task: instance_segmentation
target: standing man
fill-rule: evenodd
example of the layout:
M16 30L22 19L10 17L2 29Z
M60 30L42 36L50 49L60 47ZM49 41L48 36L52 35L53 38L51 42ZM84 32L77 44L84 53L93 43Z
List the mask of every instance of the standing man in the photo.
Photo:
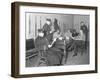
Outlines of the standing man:
M55 32L58 30L60 30L58 23L58 21L55 17L54 22L54 28Z
M52 24L51 19L47 18L46 21L46 22L43 27L43 30L46 35L49 35L47 34L51 33L51 28Z
M47 18L46 21L46 22L43 27L44 36L46 37L50 44L51 44L53 36L54 29L53 31L52 27L52 23L51 19Z
M80 30L82 30L82 31L85 36L85 47L87 50L87 46L88 42L87 44L88 40L88 29L84 22L82 20L80 23Z

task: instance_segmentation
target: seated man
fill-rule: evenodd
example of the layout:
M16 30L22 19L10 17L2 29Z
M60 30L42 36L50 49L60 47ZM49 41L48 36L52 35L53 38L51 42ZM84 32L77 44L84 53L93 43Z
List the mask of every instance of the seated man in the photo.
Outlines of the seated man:
M47 39L45 37L42 29L39 29L38 32L38 36L35 40L35 47L39 49L40 50L46 50L48 47L49 43Z
M52 44L49 43L49 40L47 39L47 36L44 36L43 30L41 29L38 30L39 33L38 33L38 37L36 38L36 40L35 40L35 47L39 49L37 49L40 55L41 58L40 60L40 62L42 62L44 64L44 62L46 62L46 64L44 66L57 66L57 65L60 65L60 59L59 58L60 56L58 54L60 54L59 52L60 52L60 50L52 46ZM54 43L55 41L53 41ZM38 64L39 64L39 63ZM40 65L39 65L40 66ZM42 66L43 66L43 65Z
M83 49L84 47L85 41L84 40L84 36L81 31L78 33L75 31L70 30L69 32L70 34L69 38L70 37L69 43L66 45L66 50L70 51L74 50L74 52L73 56L77 56L78 50L79 48Z
M47 46L49 47L48 52L48 56L47 54L49 61L49 63L51 66L54 65L52 66L56 65L54 66L61 65L62 56L63 52L61 50L61 45L58 46L57 43L59 43L59 40L61 43L61 39L60 36L59 31L55 31L57 32L54 32L52 38L52 42Z
M48 41L44 35L43 30L42 29L38 29L38 36L35 40L35 47L37 50L39 54L39 57L38 57L40 60L39 59L40 62L38 62L37 63L38 66L40 66L40 63L41 62L44 62L46 61L46 50L48 49L49 42ZM46 62L46 63L47 63L48 62ZM46 64L45 63L45 65L46 65ZM42 64L42 66L43 66L43 65Z
M55 52L58 57L59 55L60 65L62 65L63 60L63 56L65 56L67 55L64 55L64 51L65 47L64 39L59 30L58 29L55 33L54 31L53 37L52 48Z

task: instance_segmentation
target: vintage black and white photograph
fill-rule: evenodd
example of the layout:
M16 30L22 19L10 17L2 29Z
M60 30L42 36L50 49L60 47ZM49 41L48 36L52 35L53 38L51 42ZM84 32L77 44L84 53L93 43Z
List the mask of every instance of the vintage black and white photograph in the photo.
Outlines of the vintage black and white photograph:
M26 29L26 35L25 33L26 39L26 67L30 67L51 66L75 65L80 65L89 64L89 41L90 41L89 39L90 17L89 15L73 14L59 14L41 13L27 12L25 13Z
M37 3L33 3L15 2L16 3L12 3L12 58L12 76L15 77L29 77L48 76L63 75L76 74L93 73L97 73L97 7L89 6L68 5L48 4Z

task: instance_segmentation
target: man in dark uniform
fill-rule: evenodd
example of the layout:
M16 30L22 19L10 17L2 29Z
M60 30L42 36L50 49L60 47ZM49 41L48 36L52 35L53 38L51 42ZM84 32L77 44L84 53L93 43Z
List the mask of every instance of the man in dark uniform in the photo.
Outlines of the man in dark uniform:
M59 31L57 31L52 33L51 33L48 35L46 37L48 40L50 44L47 46L49 47L47 51L47 56L49 64L49 66L57 66L61 65L61 60L62 62L61 58L62 60L62 55L63 53L60 48L58 48L62 46L60 44L59 47L56 47L56 42L58 42L59 44L58 39L60 36ZM50 39L51 36L51 41ZM48 38L48 37L49 37L50 38Z
M80 23L80 30L82 30L84 35L85 35L85 47L87 50L87 46L88 42L87 44L88 40L88 29L84 22L82 20Z
M56 33L57 30L61 30L59 28L58 21L55 17L54 22L54 29Z
M46 50L47 46L48 48L49 43L46 39L45 37L42 29L38 29L38 36L35 40L35 47L36 47L41 50Z
M66 45L66 52L68 52L74 50L74 52L73 56L77 56L78 50L78 44L81 45L79 43L80 41L73 39L79 35L79 33L77 33L75 29L71 29L69 30L68 31L69 35L67 35L69 38L69 40L67 44Z
M38 29L38 36L35 40L35 48L37 49L38 53L38 58L39 58L37 62L37 66L41 66L42 64L42 66L47 65L48 61L47 63L46 55L46 51L48 48L49 43L45 36L44 35L43 30L42 29ZM45 64L44 65L44 63L45 63Z
M48 35L49 34L51 30L51 26L52 24L51 19L47 18L46 21L46 22L43 27L44 34L45 32L46 34L44 35Z
M40 56L40 58L37 63L39 63L36 65L41 66L42 65L43 66L55 66L60 65L60 55L61 51L58 49L52 46L52 44L50 44L49 39L48 41L47 36L44 36L44 33L42 29L40 29L39 28L38 33L39 31L38 36L35 40L35 48L37 49ZM58 54L59 54L59 55L58 56ZM41 64L41 63L42 63L43 64ZM45 64L44 65L44 63L45 63Z

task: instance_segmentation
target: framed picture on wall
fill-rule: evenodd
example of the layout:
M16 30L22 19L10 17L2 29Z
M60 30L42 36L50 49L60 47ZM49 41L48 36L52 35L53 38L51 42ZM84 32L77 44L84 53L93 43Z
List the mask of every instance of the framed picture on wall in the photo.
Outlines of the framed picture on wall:
M93 73L97 73L97 7L95 6L86 6L72 5L52 4L37 3L19 2L13 2L11 6L12 14L12 21L11 34L12 38L11 39L12 45L11 68L11 76L14 77L18 78L23 77L34 77L45 76L66 75L76 74Z

